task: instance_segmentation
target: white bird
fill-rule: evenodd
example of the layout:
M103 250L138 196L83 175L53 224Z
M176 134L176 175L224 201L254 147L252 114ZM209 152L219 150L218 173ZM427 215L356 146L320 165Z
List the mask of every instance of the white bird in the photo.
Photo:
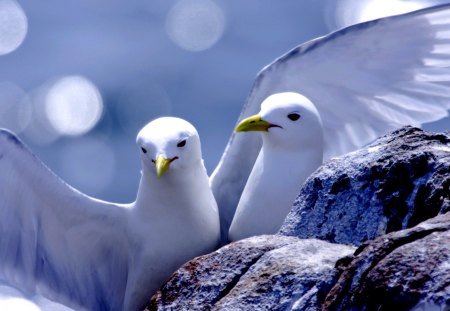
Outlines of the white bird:
M31 295L37 293L79 310L141 310L152 294L181 264L194 257L214 250L219 242L219 223L217 206L210 190L208 177L202 161L199 137L194 127L186 121L176 118L167 117L154 120L144 127L137 136L137 143L141 158L142 174L136 201L130 204L118 204L101 201L84 195L63 182L45 166L10 132L0 130L0 278Z
M351 151L368 143L386 132L407 124L418 126L424 123L438 120L448 115L450 107L450 4L354 25L300 45L274 61L259 73L241 113L240 120L257 113L263 100L273 94L285 92L296 92L304 95L314 104L322 120L324 141L324 160ZM220 207L222 239L225 239L243 190L262 145L260 135L246 135L233 133L219 163L211 177L211 187ZM279 180L271 180L272 184L284 182ZM268 188L263 191L268 194L272 188Z
M229 240L233 241L256 235L267 234L275 234L281 226L301 186L308 176L323 162L323 133L321 120L318 112L314 105L305 97L296 93L280 93L268 97L261 105L261 111L256 115L245 119L236 127L236 132L258 131L262 133L263 145L252 170L242 194L229 230Z

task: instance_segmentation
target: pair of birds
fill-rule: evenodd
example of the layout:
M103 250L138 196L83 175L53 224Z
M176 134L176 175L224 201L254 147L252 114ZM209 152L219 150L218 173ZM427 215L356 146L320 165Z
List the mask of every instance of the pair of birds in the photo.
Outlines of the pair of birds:
M234 133L216 169L209 179L203 166L199 137L194 127L184 120L173 118L162 118L151 122L138 133L137 143L141 158L142 174L136 201L127 205L115 204L90 198L67 185L52 173L11 133L4 131L0 133L0 278L30 294L37 292L77 309L98 310L140 310L149 297L177 267L193 257L214 250L219 244L220 235L234 240L256 234L277 232L305 178L321 164L323 159L350 151L367 143L389 130L405 124L417 125L445 117L450 109L450 4L396 16L352 26L301 45L276 60L260 73L242 111L237 132L261 131L262 135Z
M179 118L163 117L150 122L137 135L137 144L141 158L141 179L136 201L130 204L115 204L88 197L61 181L30 152L13 133L0 129L0 275L14 285L32 293L36 290L46 296L77 308L84 307L97 310L140 310L154 291L183 263L195 257L215 250L220 244L220 231L219 212L202 159L199 135L191 124ZM321 134L320 117L312 104L303 96L293 93L281 93L270 97L264 104L263 120L259 115L245 120L237 127L237 131L264 131L271 134L264 150L284 153L277 145L274 149L271 144L292 147L293 161L304 146L297 143L309 141L300 137L315 137L320 142L322 137L311 135L312 129ZM312 169L308 162L306 167L291 175L292 179L281 193L280 202L272 198L264 203L268 208L272 204L283 208L260 223L254 222L259 209L253 209L254 203L259 204L258 194L271 184L257 177L259 168L249 178L264 182L254 185L246 192L244 204L239 204L237 217L230 231L235 239L261 233L274 233L281 223L300 183ZM318 145L313 151L315 167L321 163L321 150ZM304 130L305 135L296 136L297 130ZM277 121L277 124L266 121L266 117ZM61 291L67 291L60 296L55 295ZM278 168L277 173L284 173Z

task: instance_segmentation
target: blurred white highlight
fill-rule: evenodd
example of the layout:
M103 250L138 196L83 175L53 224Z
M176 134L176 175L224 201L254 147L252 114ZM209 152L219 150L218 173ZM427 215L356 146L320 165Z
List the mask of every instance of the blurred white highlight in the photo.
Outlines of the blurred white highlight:
M362 8L358 17L360 22L372 20L391 15L396 15L404 13L413 11L421 8L422 4L411 1L400 1L384 0L382 1L378 0L376 1L374 0L367 3L367 5Z
M14 311L18 310L25 311L40 311L41 309L32 302L25 298L22 292L11 286L10 286L2 281L0 281L0 310L5 311Z
M359 23L380 18L409 12L420 9L426 6L419 1L407 0L367 0L363 1L345 0L337 1L332 3L335 4L334 15L336 27L340 28Z
M0 280L0 310L3 311L70 311L74 311L74 310L63 305L50 300L38 294L31 296L27 296L21 291L5 282Z
M21 298L8 298L10 299L2 300L0 303L1 310L6 311L18 311L16 310L25 311L41 311L41 309L31 302L25 299Z
M46 96L45 105L45 110L47 118L51 125L59 134L64 135L75 136L84 134L90 131L99 121L103 111L103 104L101 96L96 86L91 82L85 78L80 76L67 76L56 81L50 88Z
M27 18L24 12L20 6L16 1L12 0L0 0L0 55L7 54L17 49L21 45L25 38L27 33L28 25Z
M12 83L4 82L0 84L0 128L5 128L19 135L28 125L31 119L32 111L31 103L26 93L19 87Z
M209 0L181 0L174 5L167 16L166 25L166 29L169 36L177 45L184 49L191 51L200 51L205 50L213 46L221 37L225 28L225 17L221 8L213 2Z
M46 96L49 89L49 85L44 85L28 93L32 104L32 112L31 119L29 123L24 132L24 136L35 144L40 145L47 145L52 143L61 136L60 134L55 131L53 127L49 123L45 110L46 102Z

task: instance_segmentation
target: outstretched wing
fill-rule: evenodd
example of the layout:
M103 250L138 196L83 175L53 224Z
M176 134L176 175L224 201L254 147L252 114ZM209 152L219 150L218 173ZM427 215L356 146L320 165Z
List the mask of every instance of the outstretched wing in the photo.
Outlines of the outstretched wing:
M262 101L271 94L290 91L301 93L309 98L316 106L322 118L325 138L325 159L348 152L366 144L382 134L405 124L418 125L445 117L450 109L450 68L450 5L443 5L402 15L390 17L351 26L298 46L273 62L259 73L240 115L239 120L258 112ZM260 135L242 134L232 135L221 160L211 177L211 185L221 212L223 230L227 230L245 184L261 146Z
M96 200L84 195L67 185L42 164L12 133L0 129L0 278L5 280L31 295L37 292L55 300L74 306L84 305L92 309L102 309L101 306L111 309L122 302L127 276L128 244L123 222L125 209L113 204Z

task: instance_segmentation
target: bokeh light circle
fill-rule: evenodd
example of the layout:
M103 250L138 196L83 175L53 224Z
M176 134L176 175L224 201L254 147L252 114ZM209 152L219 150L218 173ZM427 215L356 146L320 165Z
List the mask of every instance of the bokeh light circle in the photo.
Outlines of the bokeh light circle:
M31 102L32 110L31 119L23 133L27 140L31 142L36 145L41 145L41 146L50 144L57 140L61 135L61 134L57 132L49 122L48 118L46 114L46 99L49 88L54 84L44 84L35 89L28 92L28 96Z
M221 8L216 4L209 0L181 0L174 5L167 16L166 25L166 29L169 36L177 45L184 49L191 51L200 51L205 50L213 46L221 37L225 29L225 17Z
M388 16L400 14L409 12L423 8L424 4L419 1L389 0L366 0L362 1L346 0L335 1L330 3L334 8L334 21L330 21L338 28L345 27L355 24Z
M0 128L5 128L17 134L19 134L25 130L31 120L32 112L32 106L29 98L23 90L15 84L7 82L0 82Z
M23 10L17 2L12 0L0 0L0 55L8 54L15 50L21 45L25 38L27 33L28 25L27 18Z
M103 103L100 93L95 85L84 77L78 76L67 76L56 81L50 88L47 94L45 102L45 107L46 115L52 127L61 135L75 136L84 134L91 130L99 121L103 111Z
M360 12L359 21L367 21L376 19L391 15L401 14L413 11L422 8L422 5L420 3L411 1L400 1L396 0L382 1L377 0L377 1L372 0L368 2L366 6L364 6Z

